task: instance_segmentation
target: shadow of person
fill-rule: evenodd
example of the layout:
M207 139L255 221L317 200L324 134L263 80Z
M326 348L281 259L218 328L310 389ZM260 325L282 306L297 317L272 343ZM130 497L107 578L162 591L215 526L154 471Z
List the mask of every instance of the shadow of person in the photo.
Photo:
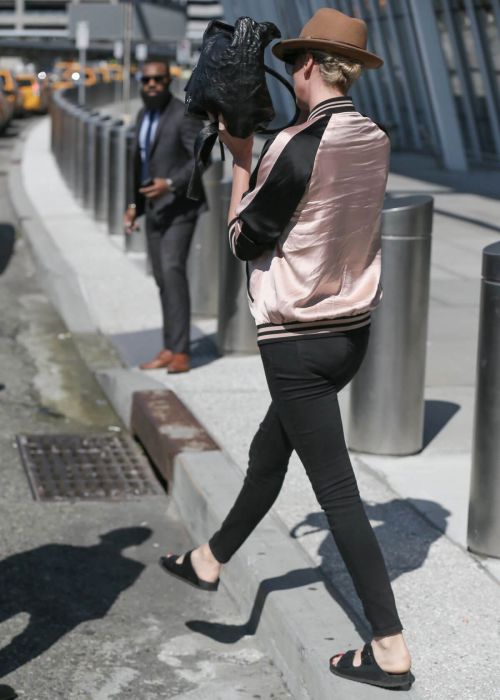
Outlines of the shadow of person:
M7 675L43 653L59 640L83 622L105 617L119 595L135 582L145 567L142 563L123 556L122 549L141 544L151 536L152 530L144 527L131 527L111 531L101 536L98 544L89 547L60 544L50 544L13 555L0 562L0 623L20 613L28 613L29 621L27 627L0 650L0 674Z
M331 597L345 612L360 636L368 641L370 633L362 611L362 607L344 563L331 535L325 514L321 511L308 514L306 518L295 525L290 532L291 538L298 539L321 532L326 534L319 546L318 553L321 561L318 567L291 571L281 576L260 582L248 620L240 625L230 625L197 620L186 621L186 627L221 643L234 643L246 635L253 635L257 630L267 597L271 593L282 590L289 590L318 583L323 584ZM436 502L417 499L395 499L386 503L363 503L370 521L375 521L374 530L383 552L391 581L403 574L416 570L424 564L432 544L446 531L448 511ZM424 512L433 525L423 521L418 512Z

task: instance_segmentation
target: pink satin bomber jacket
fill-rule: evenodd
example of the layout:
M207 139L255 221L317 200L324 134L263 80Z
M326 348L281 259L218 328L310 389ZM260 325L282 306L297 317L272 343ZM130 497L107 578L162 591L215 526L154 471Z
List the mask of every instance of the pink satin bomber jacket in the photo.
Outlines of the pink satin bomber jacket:
M249 190L243 197L229 228L230 245L236 257L247 261L248 291L251 312L257 324L259 344L290 339L305 335L329 335L360 327L370 322L370 314L381 298L380 220L389 167L390 145L387 135L372 121L356 111L350 97L338 97L320 103L310 114L307 122L284 130L265 146L259 162L251 177Z

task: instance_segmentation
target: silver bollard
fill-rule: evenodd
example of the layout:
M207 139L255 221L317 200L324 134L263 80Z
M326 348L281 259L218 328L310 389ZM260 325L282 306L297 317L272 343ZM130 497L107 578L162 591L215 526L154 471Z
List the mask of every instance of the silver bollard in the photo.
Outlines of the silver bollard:
M126 177L125 190L126 194L124 208L122 212L122 219L124 214L126 205L135 201L135 179L134 164L136 144L136 129L134 125L127 129L126 138ZM139 220L138 228L134 230L130 234L126 233L122 224L122 232L125 238L125 248L126 252L132 252L145 253L147 248L145 229L145 222Z
M75 194L78 180L78 160L75 153L76 145L78 142L78 126L80 119L81 112L80 108L72 105L69 109L68 134L68 143L66 149L66 158L68 173L67 182L73 194Z
M77 200L80 204L84 203L85 182L88 165L86 160L87 156L87 138L88 132L87 127L88 121L95 116L96 112L92 112L86 108L80 110L77 123L77 139L74 145L74 156L76 160L75 195Z
M85 142L84 165L83 202L84 207L89 210L92 210L95 196L97 161L97 148L96 144L97 136L97 125L103 116L98 112L94 112L87 120L85 126Z
M118 120L114 124L110 130L109 153L108 207L107 219L108 227L108 233L111 235L123 235L123 217L126 205L126 130L122 121Z
M470 550L487 556L500 557L500 243L495 243L484 248L483 252L477 375L472 464L468 524L468 546Z
M62 151L61 152L61 171L69 188L72 189L73 163L74 159L73 155L74 141L74 137L75 109L73 105L66 103L63 109Z
M190 290L192 316L216 317L218 308L218 290L220 246L228 243L224 234L228 226L222 227L221 196L221 181L223 170L223 162L215 161L203 175L203 182L207 198L208 210L199 216L188 259L187 272Z
M106 221L107 217L108 203L109 158L109 138L112 121L110 116L106 114L96 126L96 160L95 183L93 194L94 198L92 202L92 206L94 218L98 221Z
M107 221L108 217L109 194L108 190L109 176L109 140L111 128L115 122L110 117L106 117L97 125L96 142L96 158L97 166L94 208L94 218L98 221Z
M429 295L431 242L433 207L433 198L426 195L395 198L386 197L381 225L382 245L382 274L383 298L380 307L373 312L368 351L360 369L351 384L350 414L348 444L351 449L372 454L407 455L419 452L423 445L425 365Z
M220 262L217 344L220 354L235 353L256 353L258 349L257 344L255 323L249 311L247 295L247 280L245 263L236 259L232 254L227 239L227 214L230 200L232 183L230 179L222 180L221 187L222 219L221 224L222 238Z

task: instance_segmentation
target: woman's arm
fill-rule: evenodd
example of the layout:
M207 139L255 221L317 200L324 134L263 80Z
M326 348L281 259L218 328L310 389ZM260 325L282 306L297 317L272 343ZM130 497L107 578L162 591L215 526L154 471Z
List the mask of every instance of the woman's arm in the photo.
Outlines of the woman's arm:
M221 117L219 120L219 137L221 142L226 146L233 156L233 174L232 191L228 215L228 223L232 222L236 216L236 210L243 196L249 190L249 183L252 164L253 140L253 135L245 139L234 137L228 132Z

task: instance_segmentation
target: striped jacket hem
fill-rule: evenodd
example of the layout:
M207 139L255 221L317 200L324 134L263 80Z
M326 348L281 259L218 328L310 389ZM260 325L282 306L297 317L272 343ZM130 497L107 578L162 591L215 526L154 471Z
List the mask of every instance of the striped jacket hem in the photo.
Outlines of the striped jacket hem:
M370 324L371 320L371 312L369 311L361 314L339 317L332 319L326 319L308 322L295 322L285 323L281 325L266 323L257 326L257 341L259 345L280 341L297 339L307 337L330 336L361 328Z

